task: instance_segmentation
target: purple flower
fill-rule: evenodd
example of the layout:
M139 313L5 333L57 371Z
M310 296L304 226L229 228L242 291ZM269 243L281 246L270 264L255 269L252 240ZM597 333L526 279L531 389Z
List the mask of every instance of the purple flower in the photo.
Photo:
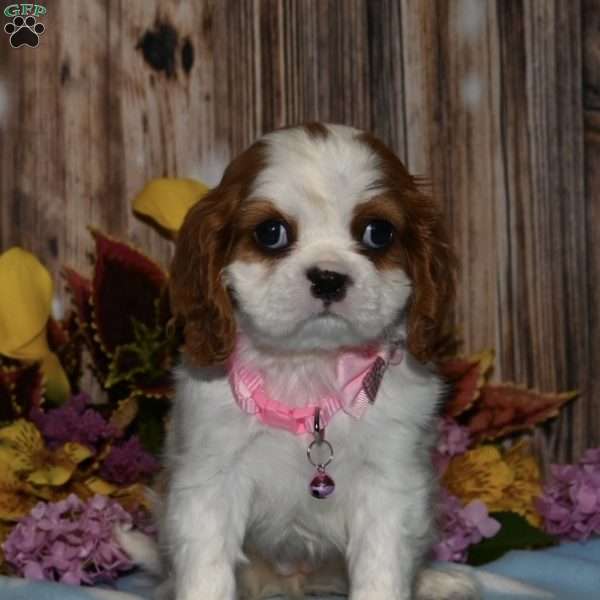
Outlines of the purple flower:
M159 462L143 448L137 436L132 436L130 439L112 447L108 455L104 461L100 471L100 476L111 482L121 485L129 485L134 483L157 472L159 468Z
M600 447L597 448L589 449L585 451L579 462L581 464L588 464L597 466L600 465Z
M122 572L130 569L132 564L126 554L116 543L113 537L113 531L116 525L131 526L133 522L132 516L115 501L103 496L95 496L86 502L71 494L67 499L53 503L39 503L14 528L2 546L7 561L14 566L17 572L28 579L58 581L69 584L93 584L99 581L113 580Z
M463 507L461 501L455 496L449 494L446 490L442 490L438 506L438 521L440 540L433 548L434 557L438 560L466 563L469 546L478 543L484 538L494 537L500 528L499 522L490 517L486 505L482 502L476 499Z
M591 535L600 534L600 448L587 450L578 463L574 465L551 465L549 481L545 484L542 496L535 501L537 508L543 518L543 527L549 534L558 536L566 540L587 540Z
M106 421L101 414L89 406L90 397L83 393L71 397L69 401L60 407L46 412L36 407L30 412L30 419L40 430L49 448L53 449L67 442L78 442L95 450L100 442L120 435L117 429Z
M433 459L434 464L438 473L443 474L448 466L451 458L457 455L462 454L469 448L471 442L469 429L458 424L455 420L450 417L445 417L439 420L438 427L439 436L437 446L434 452Z

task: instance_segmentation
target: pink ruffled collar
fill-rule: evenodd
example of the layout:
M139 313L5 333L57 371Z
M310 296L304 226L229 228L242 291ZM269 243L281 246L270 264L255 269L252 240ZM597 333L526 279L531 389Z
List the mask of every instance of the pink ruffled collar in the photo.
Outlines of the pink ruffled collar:
M263 375L257 370L240 360L238 352L234 353L229 364L229 378L234 397L242 410L255 416L266 425L286 430L297 435L313 433L315 412L318 407L321 426L325 427L337 412L341 410L357 419L361 417L369 404L374 402L385 371L389 364L399 364L404 356L397 347L391 350L380 350L370 349L363 352L347 352L339 356L336 367L337 379L337 392L323 397L316 403L301 407L293 407L272 398L266 393Z

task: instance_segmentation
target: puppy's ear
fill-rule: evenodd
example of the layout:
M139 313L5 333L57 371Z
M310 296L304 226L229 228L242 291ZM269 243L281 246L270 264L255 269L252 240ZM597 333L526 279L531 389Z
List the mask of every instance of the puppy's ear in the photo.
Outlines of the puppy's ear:
M226 361L234 349L236 329L231 298L222 281L223 268L229 263L233 246L235 216L240 200L240 185L225 186L221 184L200 200L188 213L178 234L174 258L171 267L170 292L172 309L175 317L184 327L185 351L191 363L196 366L218 365Z
M361 133L358 138L369 147L378 159L382 175L380 183L382 188L390 191L396 199L403 224L401 239L404 253L402 265L411 279L413 288L407 315L407 348L417 359L426 362L439 357L454 341L450 332L450 314L454 300L457 262L448 240L441 209L430 195L420 192L418 180L410 175L404 165L390 149L378 139L367 133Z
M407 268L414 287L408 310L407 329L407 343L409 351L419 360L426 362L441 356L454 341L452 336L450 319L455 293L457 262L450 245L441 210L432 198L417 192L406 204L408 229L406 242L408 254Z

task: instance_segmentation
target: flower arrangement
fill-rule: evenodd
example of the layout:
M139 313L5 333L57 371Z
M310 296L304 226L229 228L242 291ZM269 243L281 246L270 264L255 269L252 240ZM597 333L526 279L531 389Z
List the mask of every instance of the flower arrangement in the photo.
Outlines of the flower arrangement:
M114 540L113 531L116 526L133 526L133 518L119 503L104 496L97 495L85 502L72 493L66 499L53 503L39 503L13 529L3 545L6 560L17 568L24 577L35 580L53 580L71 584L88 584L115 579L119 573L131 568L131 561Z
M171 326L166 273L142 252L92 229L95 250L89 278L67 267L62 274L73 305L64 320L51 317L53 283L48 272L34 256L16 247L0 255L0 279L4 284L0 302L0 514L1 570L27 577L85 585L112 579L132 565L111 536L114 525L146 527L149 506L143 491L160 468L157 457L162 444L172 389L171 373L181 340ZM544 394L511 384L489 382L495 356L487 351L471 356L453 356L442 361L438 367L453 389L440 422L439 442L433 457L442 487L438 508L440 537L432 554L439 559L480 564L514 548L532 548L600 533L600 449L588 451L576 465L553 465L548 480L543 480L539 463L523 435L558 412L576 393ZM207 192L206 185L190 180L156 180L134 200L134 211L153 222L167 235L175 237L187 210ZM81 387L83 369L89 369L100 385L102 396L91 398Z
M453 389L440 422L440 437L433 461L439 473L442 486L442 499L439 509L441 538L434 550L436 557L461 562L481 564L497 558L510 549L544 547L573 536L573 522L591 524L590 514L575 508L583 500L588 500L585 492L580 498L572 488L600 491L600 479L593 479L593 473L599 473L592 464L599 451L588 451L579 466L566 468L576 469L580 476L580 486L570 480L574 472L566 472L556 465L551 467L552 477L544 482L540 465L525 435L536 426L557 415L561 407L574 398L577 393L544 394L508 383L489 383L494 361L493 351L486 351L469 357L453 356L441 362L439 370L451 384ZM562 519L563 529L559 531L551 518ZM571 519L567 524L565 515L560 511L569 507ZM558 473L564 475L562 484L555 480Z
M536 508L544 521L546 532L564 539L585 540L591 536L600 534L600 448L595 448L587 451L576 465L552 465L550 478L543 490L543 494L536 499Z
M442 488L437 509L440 529L442 539L433 548L435 559L462 563L467 561L469 547L480 542L485 538L493 538L502 526L498 521L489 516L487 506L480 500L474 500L465 505L459 498L450 494Z

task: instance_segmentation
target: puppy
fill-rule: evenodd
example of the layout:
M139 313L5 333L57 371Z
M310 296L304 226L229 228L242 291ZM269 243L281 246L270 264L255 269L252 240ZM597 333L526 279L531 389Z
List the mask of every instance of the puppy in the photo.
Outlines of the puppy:
M172 309L184 328L185 343L164 461L168 478L161 511L159 543L168 596L180 600L228 600L266 597L279 591L300 599L304 592L348 592L351 600L386 600L478 598L475 584L461 573L423 570L434 536L433 507L436 484L430 457L444 386L429 363L442 342L454 285L454 262L438 208L387 146L365 132L338 125L311 124L270 132L229 164L219 185L191 209L178 236L171 278Z

